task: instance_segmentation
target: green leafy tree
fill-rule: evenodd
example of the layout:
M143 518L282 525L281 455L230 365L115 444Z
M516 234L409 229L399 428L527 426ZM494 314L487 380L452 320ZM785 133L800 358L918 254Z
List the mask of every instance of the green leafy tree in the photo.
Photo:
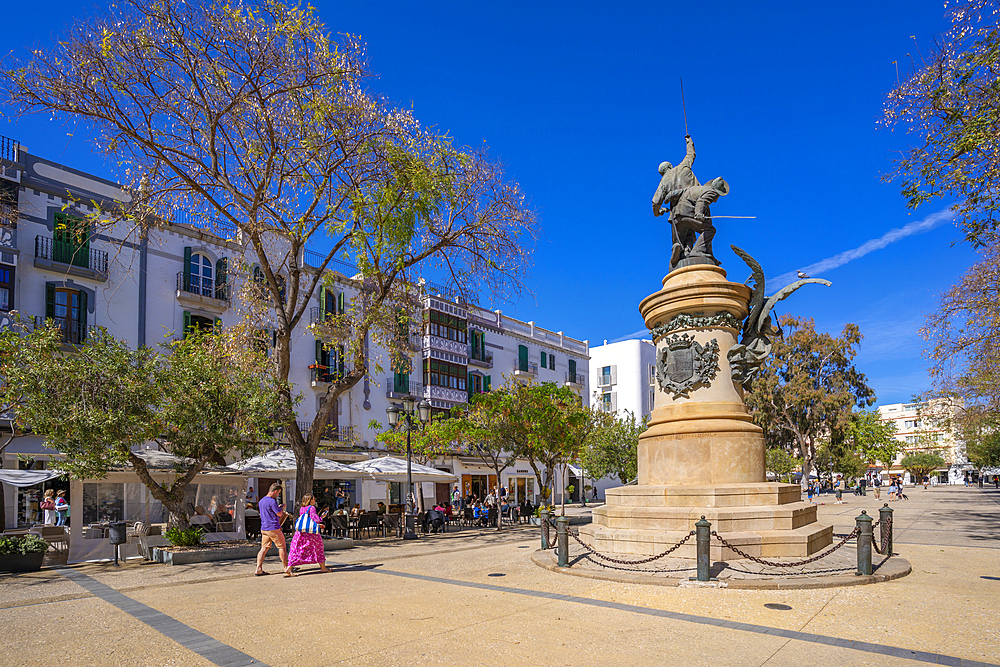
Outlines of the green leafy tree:
M272 360L282 403L280 414L297 461L296 488L311 489L315 457L338 397L381 368L379 360L365 353L370 347L388 349L392 368L403 359L398 311L412 312L416 299L417 271L430 273L462 295L519 292L536 221L517 185L506 180L501 166L481 150L455 148L447 137L424 128L408 111L394 108L369 92L364 46L348 36L335 41L312 7L291 6L270 0L251 6L225 0L185 3L170 0L127 0L90 19L77 16L52 49L34 49L24 62L14 63L0 82L7 107L18 113L41 113L77 122L93 131L97 150L121 167L120 180L129 191L121 211L110 211L136 227L128 240L136 242L147 227L194 220L242 243L250 258L243 270L241 293L253 329L273 329L276 343ZM336 259L356 263L359 297L318 324L315 335L337 351L340 360L313 423L303 432L294 417L295 395L288 381L295 328L309 318L328 268ZM102 212L92 221L95 234L122 228ZM307 246L325 249L306 262Z
M970 442L967 442L966 449L968 459L979 468L1000 467L1000 433L994 432L993 433L985 434Z
M768 448L766 451L766 464L767 470L773 472L779 477L783 477L787 478L797 466L801 465L800 461L794 457L785 448Z
M52 325L27 331L21 326L0 332L0 373L7 381L1 390L10 398L17 396L16 423L46 437L47 445L63 455L54 465L77 477L100 478L116 467L131 467L150 492L170 513L172 522L185 528L184 490L210 462L224 463L224 456L232 451L243 457L258 454L272 438L278 396L267 364L236 352L232 341L220 335L192 333L183 340L163 344L161 351L145 346L135 349L99 329L83 345L69 350L62 343L62 329ZM171 482L158 483L137 451L147 442L156 442L160 449L180 457Z
M442 414L435 414L428 423L419 426L415 424L410 434L410 449L413 461L421 465L426 465L436 458L452 450L459 434L456 420L449 418ZM400 425L395 429L390 429L377 433L375 440L381 442L392 452L405 454L407 450L407 434L404 420L400 419ZM423 493L416 493L419 511L425 511ZM378 421L373 420L369 422L369 429L377 431L383 427ZM422 483L417 482L418 488L422 489Z
M914 484L919 484L922 480L924 476L928 475L936 469L945 465L945 461L939 454L928 452L914 452L904 456L900 463L901 467L909 472L914 480Z
M867 378L852 364L863 336L855 324L847 324L839 337L817 332L812 320L788 316L781 318L780 325L789 332L774 338L772 352L754 383L753 390L746 395L746 401L755 422L763 428L768 446L791 449L803 458L803 479L807 479L813 467L820 439L843 431L848 425L853 407L867 407L875 402L874 392L867 384Z
M912 209L933 198L956 199L953 209L968 242L979 247L995 242L997 227L997 210L1000 205L1000 162L995 158L1000 150L1000 115L1000 88L997 84L997 68L1000 63L1000 34L998 30L996 4L993 0L959 0L948 7L950 28L914 66L912 72L888 94L882 122L892 128L903 128L916 138L916 145L909 148L898 162L896 172L886 178L900 180L902 192Z
M860 456L866 463L878 463L887 468L892 464L902 447L902 443L894 437L897 430L895 422L882 420L880 413L876 410L860 410L853 413L847 427L846 438L852 448L853 452Z
M639 437L647 429L648 417L637 420L635 414L626 410L624 416L619 418L609 413L600 413L596 415L597 424L593 436L581 453L580 459L586 474L593 479L599 479L609 476L614 476L624 484L637 478L637 449Z

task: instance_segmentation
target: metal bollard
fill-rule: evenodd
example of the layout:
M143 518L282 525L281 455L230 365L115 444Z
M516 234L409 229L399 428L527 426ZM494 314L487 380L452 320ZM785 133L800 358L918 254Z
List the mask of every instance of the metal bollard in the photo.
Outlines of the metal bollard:
M860 516L856 517L856 523L859 533L857 539L857 575L870 575L873 573L872 564L872 518L863 510Z
M704 514L699 521L695 523L696 529L697 561L697 580L706 582L710 581L710 539L711 523L707 521Z
M543 509L540 511L541 543L541 549L546 550L550 548L549 531L549 523L550 513L547 509Z
M883 556L891 556L893 553L893 509L889 507L886 502L883 507L879 509L880 517L880 526L881 530L880 543L887 546L884 550Z
M568 526L569 520L566 516L561 516L556 519L557 525L557 562L559 567L568 567L568 553L569 543Z

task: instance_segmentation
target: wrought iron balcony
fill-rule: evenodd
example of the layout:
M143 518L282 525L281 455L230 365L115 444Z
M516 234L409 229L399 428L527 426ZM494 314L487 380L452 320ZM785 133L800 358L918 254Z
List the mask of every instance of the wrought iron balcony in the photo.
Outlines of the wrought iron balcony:
M401 398L405 396L423 397L423 387L422 383L413 381L403 382L398 382L395 377L388 377L386 380L386 398Z
M492 351L486 350L474 350L470 345L468 365L473 365L485 368L493 368L493 355Z
M538 364L533 362L528 362L526 363L521 363L515 364L514 369L515 375L538 375Z
M581 386L585 386L585 375L578 373L571 373L567 372L566 377L566 383L573 384Z
M108 270L108 253L104 251L77 246L40 235L35 237L35 254L36 260L43 260L83 269L106 277Z
M330 368L320 365L314 364L310 366L310 379L313 387L320 383L332 383L340 379L341 375L335 368Z
M4 136L0 136L0 160L16 164L19 162L20 154L20 146L17 140Z
M310 309L310 324L321 324L328 323L332 318L334 314L319 307L314 307Z
M51 321L53 325L61 330L61 341L66 344L78 345L86 341L88 334L88 327L86 324L73 321L68 321L64 319L49 319L39 316L33 316L33 326L34 330L38 330L42 329L46 326L47 321Z
M323 427L321 439L337 442L350 442L354 436L354 426L335 426L329 424ZM298 421L296 422L303 437L307 437L312 424L311 422Z
M189 274L182 271L177 273L176 278L176 288L179 293L186 293L214 299L218 301L229 302L229 296L228 283L217 284L212 280Z

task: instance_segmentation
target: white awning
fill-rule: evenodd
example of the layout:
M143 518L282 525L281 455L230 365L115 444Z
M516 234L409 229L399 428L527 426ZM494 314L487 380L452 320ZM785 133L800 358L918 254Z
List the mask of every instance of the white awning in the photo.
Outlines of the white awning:
M282 448L264 454L231 464L229 468L236 470L248 476L283 478L295 478L297 466L294 454L290 449ZM354 479L362 477L362 473L349 466L328 459L316 458L314 466L314 479Z
M39 484L64 475L65 473L60 471L46 470L16 470L0 469L0 481L16 487L27 487Z
M361 461L351 464L350 468L370 476L379 481L385 481L406 482L407 477L406 472L407 461L387 456L365 461ZM413 482L435 482L444 483L456 481L457 477L447 472L421 465L411 462L411 478Z
M582 467L572 464L568 464L567 466L570 472L577 477L582 479L584 475Z

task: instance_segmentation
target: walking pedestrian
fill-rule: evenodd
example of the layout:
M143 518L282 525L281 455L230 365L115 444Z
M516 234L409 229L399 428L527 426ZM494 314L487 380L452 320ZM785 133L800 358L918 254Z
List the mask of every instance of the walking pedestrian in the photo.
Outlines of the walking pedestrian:
M44 492L43 499L39 506L40 509L44 511L43 525L55 525L57 520L56 511L56 505L54 497L55 493L54 489L49 489Z
M456 484L453 491L452 496L452 505L456 508L461 508L462 504L462 497L459 485Z
M300 514L295 523L295 532L291 542L285 575L287 577L297 576L292 569L298 566L306 564L319 564L321 572L329 572L325 562L324 546L321 534L322 520L316 511L314 494L306 494L301 501Z
M838 476L835 486L836 492L836 500L835 504L843 504L842 497L842 493L846 486L846 484L842 476Z
M809 502L812 503L814 502L814 484L810 481L807 485L807 497Z
M261 525L261 549L257 556L255 576L262 576L270 574L263 569L264 560L272 544L277 547L279 557L287 575L288 571L288 558L285 538L280 526L286 515L283 504L279 505L277 499L281 492L281 484L273 483L265 497L261 499L258 505Z
M880 500L881 484L880 478L876 475L877 476L873 476L872 482L872 486L874 494L876 500Z
M70 507L65 498L66 492L64 489L57 492L55 502L55 507L57 516L56 525L59 526L66 526L67 517Z

